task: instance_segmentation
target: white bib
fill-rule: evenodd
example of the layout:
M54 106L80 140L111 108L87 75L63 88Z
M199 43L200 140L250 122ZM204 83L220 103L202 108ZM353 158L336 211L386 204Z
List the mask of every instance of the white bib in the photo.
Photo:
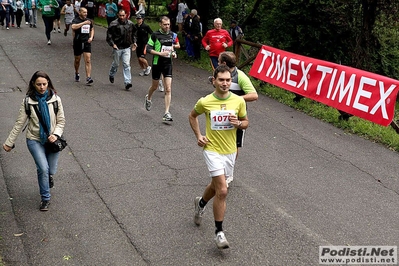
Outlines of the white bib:
M90 25L83 25L81 28L81 33L89 34L90 32Z
M233 110L219 110L217 111L211 111L211 117L210 115L211 123L211 129L214 130L230 130L235 128L233 127L235 126L231 125L229 118L230 114L234 114L236 112Z

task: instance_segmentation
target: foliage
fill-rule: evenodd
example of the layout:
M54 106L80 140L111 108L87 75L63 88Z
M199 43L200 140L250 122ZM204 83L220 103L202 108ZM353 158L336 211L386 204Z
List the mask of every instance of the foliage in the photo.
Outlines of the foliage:
M200 14L210 18L205 22L211 27L213 18L218 17L222 18L226 27L231 19L237 20L244 29L246 40L262 43L295 53L357 68L398 79L399 75L398 69L399 55L397 49L399 45L398 28L399 0L355 0L351 1L343 0L281 0L277 1L271 0L215 0L210 3L207 15L200 12Z

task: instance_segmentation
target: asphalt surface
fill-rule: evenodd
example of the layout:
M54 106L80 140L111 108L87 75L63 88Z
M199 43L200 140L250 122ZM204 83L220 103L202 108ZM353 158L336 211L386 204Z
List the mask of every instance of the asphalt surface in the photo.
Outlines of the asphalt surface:
M38 29L32 29L24 26L20 29L0 30L0 140L4 142L15 121L30 78L36 70L43 70L49 74L63 102L66 115L65 135L70 145L61 154L49 212L39 212L40 199L34 162L26 147L24 133L19 137L14 150L9 153L0 150L0 252L6 265L286 265L318 265L318 250L320 245L399 245L399 155L380 145L350 134L279 103L260 94L258 102L248 104L250 125L236 164L235 179L229 190L224 227L231 249L219 251L214 243L214 225L211 201L206 209L202 225L198 228L193 222L193 199L202 193L209 179L202 155L188 122L188 115L197 99L211 92L212 88L207 82L208 73L190 66L179 60L175 60L171 112L174 119L172 126L162 123L164 105L162 92L154 92L153 109L149 112L144 109L144 98L151 81L150 77L140 77L136 55L132 56L133 89L125 91L120 67L113 85L108 82L108 72L111 62L111 50L105 41L105 29L97 27L92 49L93 86L85 86L84 82L74 82L72 39L59 33L52 34L52 45L48 47L42 22L39 18ZM80 72L82 78L85 72L82 61Z

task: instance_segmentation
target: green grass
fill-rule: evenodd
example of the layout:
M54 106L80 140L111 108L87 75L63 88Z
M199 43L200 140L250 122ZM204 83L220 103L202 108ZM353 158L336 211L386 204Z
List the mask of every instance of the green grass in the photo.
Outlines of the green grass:
M251 78L259 93L264 94L284 104L309 115L331 124L343 130L348 134L355 134L375 142L380 143L392 150L399 151L399 135L391 126L385 127L357 117L352 117L347 121L339 119L340 113L335 109L325 105L306 98L297 103L293 101L294 95L293 93L269 84L263 86L260 81ZM193 62L189 60L185 50L178 50L178 57L194 67L207 70L211 73L211 68L208 55L205 51L201 51L201 60ZM159 29L159 24L155 20L147 19L146 22L153 30ZM105 19L95 18L95 22L106 27L107 24ZM394 121L399 120L399 105L397 102ZM179 39L181 44L184 44L184 38L179 34ZM243 69L244 72L249 73L249 67Z

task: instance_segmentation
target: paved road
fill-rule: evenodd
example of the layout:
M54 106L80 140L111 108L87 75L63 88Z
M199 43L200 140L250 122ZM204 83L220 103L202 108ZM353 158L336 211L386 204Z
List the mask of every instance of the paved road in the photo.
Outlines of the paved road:
M66 133L69 145L61 155L49 212L43 213L38 210L39 199L34 162L27 150L23 135L18 139L17 146L11 153L0 152L0 246L6 265L271 265L318 265L318 246L326 245L399 245L399 185L398 181L399 155L382 146L344 132L330 125L307 116L262 95L257 102L249 104L250 127L247 133L245 146L241 151L236 166L235 179L229 191L225 221L226 235L231 245L231 249L218 251L213 241L214 227L212 211L208 206L201 228L193 224L193 199L201 193L209 180L201 152L188 123L188 114L198 98L212 91L206 81L209 73L189 66L177 60L174 70L173 95L171 111L175 121L171 126L161 123L163 112L163 94L157 91L153 99L153 109L148 113L143 106L143 100L150 82L150 77L139 77L136 57L132 58L133 86L131 91L124 91L121 72L117 73L115 85L108 82L108 73L112 53L105 42L105 29L96 27L96 36L93 45L93 73L94 85L89 87L73 81L73 62L71 37L53 33L52 46L47 46L41 22L38 29L0 30L0 138L2 144L13 125L30 77L38 69L48 72L62 98L67 118Z

